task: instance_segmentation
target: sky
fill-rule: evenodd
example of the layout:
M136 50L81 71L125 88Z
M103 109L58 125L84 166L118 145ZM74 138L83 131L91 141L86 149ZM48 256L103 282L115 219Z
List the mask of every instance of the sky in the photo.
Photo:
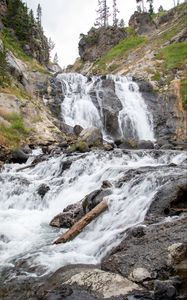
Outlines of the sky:
M78 51L78 45L80 33L86 34L93 25L96 18L96 12L98 0L24 0L27 4L30 9L31 7L35 13L38 3L40 3L42 7L42 22L44 30L46 36L51 38L55 43L55 48L52 55L57 52L59 60L59 64L63 67L67 66L69 64L73 64L76 58L79 56ZM136 0L117 0L118 7L120 11L119 19L123 18L125 21L125 25L128 25L128 21L130 17L136 9ZM154 7L156 12L161 4L166 10L172 7L174 2L177 2L177 0L158 0L154 0ZM112 0L108 0L108 5L112 5ZM183 0L179 1L183 3Z

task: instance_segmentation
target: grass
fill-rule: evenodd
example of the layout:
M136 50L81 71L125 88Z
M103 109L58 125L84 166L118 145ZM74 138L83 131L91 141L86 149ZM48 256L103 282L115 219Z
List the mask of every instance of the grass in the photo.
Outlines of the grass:
M22 117L18 114L16 113L13 113L9 114L4 114L3 117L5 119L10 123L10 126L5 126L4 124L0 124L0 143L6 146L11 148L15 148L19 146L21 141L27 138L31 130L25 127L24 121Z
M179 69L183 67L186 59L187 57L187 43L185 42L177 42L179 43L172 44L162 49L158 55L157 56L158 59L160 59L164 60L164 64L163 67L165 70L166 71L171 71L177 69Z
M187 110L187 71L185 75L181 80L180 91L181 96L184 109Z
M97 60L94 67L98 68L101 71L107 71L107 65L115 59L116 60L121 58L127 55L132 50L145 43L146 42L146 38L145 37L132 35L128 38L122 41L117 45L106 53L101 59Z
M10 30L6 29L5 28L1 34L1 38L6 49L10 50L17 58L23 61L29 66L31 70L35 70L45 74L49 74L49 71L36 60L34 59L30 56L25 53L22 47L22 46L21 42L19 42Z

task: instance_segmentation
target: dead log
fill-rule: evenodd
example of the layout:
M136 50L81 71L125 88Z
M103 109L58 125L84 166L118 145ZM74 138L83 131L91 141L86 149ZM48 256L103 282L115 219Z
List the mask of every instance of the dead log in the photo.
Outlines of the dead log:
M108 208L107 202L104 200L101 202L76 223L66 232L56 240L52 243L55 244L65 243L73 239L79 234L80 234L85 227L93 220L96 218L103 212Z
M35 163L34 163L30 165L25 166L16 170L17 172L27 169L31 168L37 165L39 163L37 162Z

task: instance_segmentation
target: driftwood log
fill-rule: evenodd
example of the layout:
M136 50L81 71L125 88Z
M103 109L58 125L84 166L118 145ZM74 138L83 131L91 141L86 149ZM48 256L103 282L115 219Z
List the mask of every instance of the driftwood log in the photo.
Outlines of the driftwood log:
M101 202L76 223L70 229L52 243L55 244L65 243L73 239L79 234L80 234L85 227L93 220L96 218L103 212L108 208L107 202L104 200Z

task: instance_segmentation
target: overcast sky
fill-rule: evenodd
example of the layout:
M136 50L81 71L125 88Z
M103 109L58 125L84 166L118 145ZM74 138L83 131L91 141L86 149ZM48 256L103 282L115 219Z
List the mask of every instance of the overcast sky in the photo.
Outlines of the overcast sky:
M96 11L98 0L24 0L28 5L28 7L33 9L35 13L38 3L40 3L42 7L42 22L45 33L47 36L52 38L56 45L54 52L58 52L59 62L62 67L73 63L78 56L78 44L80 32L86 34L93 25L96 17ZM129 18L136 9L136 0L117 0L119 11L120 9L119 19L123 18L125 21L125 23L127 26ZM158 8L162 3L164 9L168 9L172 7L174 0L154 0L155 12ZM108 0L108 5L112 4L112 0ZM179 1L183 3L183 0Z

